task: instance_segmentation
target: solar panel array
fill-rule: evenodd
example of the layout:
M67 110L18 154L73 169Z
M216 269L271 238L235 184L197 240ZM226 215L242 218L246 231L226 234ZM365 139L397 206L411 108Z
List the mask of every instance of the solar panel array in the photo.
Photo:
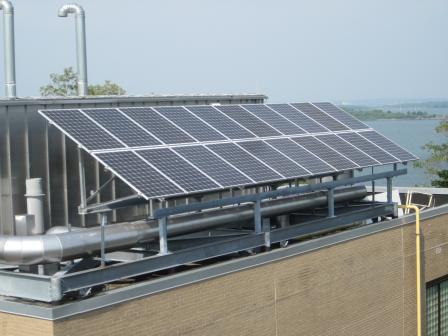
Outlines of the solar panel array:
M378 133L354 117L330 103L298 103L294 104L263 104L203 106L134 107L118 108L55 110L39 111L44 117L98 160L136 191L146 198L164 198L249 185L255 185L306 177L332 174L342 171L378 165L411 161L418 158Z

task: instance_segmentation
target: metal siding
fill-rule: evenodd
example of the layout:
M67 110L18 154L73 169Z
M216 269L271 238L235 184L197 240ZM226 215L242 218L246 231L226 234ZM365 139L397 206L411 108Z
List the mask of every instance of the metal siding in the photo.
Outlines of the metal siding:
M65 138L55 127L49 126L37 112L40 109L57 109L99 107L133 106L180 105L191 105L217 103L263 103L266 97L261 95L253 95L229 96L192 96L138 97L69 98L0 100L0 234L13 234L13 214L26 213L25 188L25 179L29 177L41 177L45 179L46 207L46 228L57 225L66 225L67 221L76 226L83 225L91 226L98 224L99 220L97 215L86 216L85 221L76 213L80 198L77 147L71 140ZM90 156L85 155L87 192L94 190L111 176L106 172ZM118 179L114 184L106 188L103 192L104 197L122 197L132 194L131 190ZM116 211L113 216L113 220L122 221L147 213L147 207L141 206Z

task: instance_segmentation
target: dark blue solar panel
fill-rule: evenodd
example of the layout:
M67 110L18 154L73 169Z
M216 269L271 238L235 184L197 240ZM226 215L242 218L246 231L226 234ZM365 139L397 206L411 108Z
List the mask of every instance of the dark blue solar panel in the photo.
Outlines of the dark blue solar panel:
M252 138L256 136L251 133L232 120L227 117L222 113L211 106L187 106L186 108L200 118L206 122L231 139L237 139Z
M124 152L116 152L95 154L98 159L111 169L115 174L121 178L131 186L149 198L171 196L184 193L184 191L179 188L150 166L133 152L126 151Z
M325 162L300 146L296 143L289 139L274 139L272 140L268 140L267 142L281 152L312 173L317 175L336 171Z
M253 184L253 182L237 170L203 146L190 146L186 147L178 147L174 148L175 151L216 181L224 187L240 186L241 185Z
M328 146L336 150L340 153L349 158L361 167L372 166L379 164L379 162L373 159L366 154L336 135L332 134L322 135L315 137L325 143Z
M166 144L171 144L195 142L195 140L189 136L187 134L164 118L151 108L120 108L121 111L134 120L156 137Z
M369 141L356 133L342 133L337 136L339 136L360 150L364 152L375 159L383 164L398 162L399 160L386 152Z
M43 114L60 127L74 140L82 145L89 150L111 149L118 148L122 148L126 147L98 126L78 110L49 110L41 112Z
M293 178L305 176L310 175L310 173L277 151L266 143L262 141L249 141L245 142L240 142L239 145L248 151L262 161L284 176L289 178Z
M224 105L220 106L216 106L216 108L256 135L260 137L264 137L277 136L282 134L264 122L259 119L252 114L245 110L241 107L237 105Z
M308 103L297 103L293 104L290 104L320 124L332 131L339 131L348 130L349 128L344 125L316 107Z
M304 147L306 149L319 157L325 158L325 161L338 170L352 169L359 167L359 166L348 159L313 137L302 137L298 138L292 138L292 140Z
M409 152L402 148L397 145L388 139L381 135L375 131L367 131L361 132L359 134L394 156L402 161L406 161L417 160L418 158Z
M213 141L226 140L226 138L214 129L201 120L197 117L188 111L186 108L182 107L172 106L174 107L161 107L153 108L158 112L184 130L199 141Z
M286 135L291 135L307 133L303 129L292 123L284 117L278 113L269 108L268 106L260 104L254 104L250 105L243 105L245 109L251 112L261 119L275 128L281 132Z
M352 129L366 129L370 127L363 123L346 112L332 104L327 102L323 102L321 103L313 103L313 104L341 122L347 126Z
M286 118L300 127L309 133L328 132L328 130L304 114L288 104L268 104L268 106L285 117Z
M250 177L254 180L258 182L278 180L282 179L283 177L275 172L242 149L235 144L229 143L224 144L208 145L207 147L230 163Z
M116 109L83 109L82 111L97 122L111 133L130 147L139 146L145 146L160 145L161 143L156 139L121 113Z

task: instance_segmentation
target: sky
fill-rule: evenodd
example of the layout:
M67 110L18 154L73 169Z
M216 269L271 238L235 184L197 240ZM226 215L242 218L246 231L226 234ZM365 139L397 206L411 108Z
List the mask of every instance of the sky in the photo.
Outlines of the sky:
M100 83L107 79L119 83L130 94L180 94L263 93L269 97L269 102L312 101L356 102L374 100L389 100L448 99L448 0L278 0L274 1L254 0L179 0L145 1L85 0L79 2L86 10L86 21L89 83ZM37 96L40 86L48 82L50 73L60 73L64 67L76 66L74 17L58 18L57 11L64 1L50 0L41 1L15 0L16 54L17 88L19 96ZM3 67L0 83L3 87Z

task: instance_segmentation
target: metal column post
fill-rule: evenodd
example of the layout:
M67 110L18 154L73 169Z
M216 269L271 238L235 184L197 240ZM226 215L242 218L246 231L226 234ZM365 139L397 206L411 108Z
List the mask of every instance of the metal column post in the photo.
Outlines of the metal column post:
M260 234L262 231L262 226L261 207L261 201L258 199L255 203L254 215L255 227L255 232L256 234Z
M372 180L372 203L375 203L375 180ZM372 169L372 175L374 175L374 167L370 168Z
M386 179L387 183L387 202L390 203L392 202L392 179L393 178L389 177Z
M107 218L107 214L105 213L101 213L101 267L104 267L105 265L105 227L107 224L108 219Z
M329 188L327 193L328 211L328 217L335 217L334 202L334 190L333 188Z
M169 253L168 249L167 238L167 217L163 217L159 219L159 255L165 255Z
M85 208L86 206L86 188L85 171L85 167L84 156L81 148L78 147L78 158L79 172L80 192L80 204L81 208Z

